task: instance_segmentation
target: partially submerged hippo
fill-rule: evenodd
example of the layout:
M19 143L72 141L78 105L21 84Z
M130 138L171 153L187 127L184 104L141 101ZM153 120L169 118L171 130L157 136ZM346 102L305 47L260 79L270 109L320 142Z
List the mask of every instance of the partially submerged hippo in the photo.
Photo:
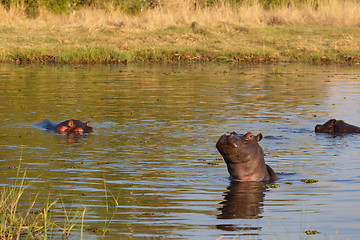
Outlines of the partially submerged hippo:
M47 119L36 125L37 126L43 128L44 128L49 131L54 131L60 134L81 134L90 133L94 131L92 127L89 126L90 122L82 122L79 120L73 120L75 119L65 121L60 123L53 122Z
M342 120L331 119L325 123L321 125L316 125L315 128L315 132L324 133L360 133L360 127L359 127L346 123Z
M222 135L215 146L223 157L227 165L228 171L232 180L239 181L265 181L267 182L277 180L278 178L276 174L271 167L266 164L265 163L263 150L258 143L263 138L261 133L256 136L249 132L244 135L240 135L233 131L230 135Z

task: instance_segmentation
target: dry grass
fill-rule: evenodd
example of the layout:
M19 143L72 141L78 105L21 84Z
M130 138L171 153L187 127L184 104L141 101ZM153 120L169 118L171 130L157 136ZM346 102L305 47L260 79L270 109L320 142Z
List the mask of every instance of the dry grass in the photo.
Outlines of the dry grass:
M309 2L301 4L292 4L266 10L258 3L253 3L234 6L223 4L214 7L194 8L193 1L188 0L182 1L178 0L168 1L156 8L144 10L142 13L135 15L126 14L109 5L106 9L101 9L85 8L74 11L69 14L59 15L52 14L44 9L39 9L39 16L35 19L26 18L25 7L14 8L10 10L6 10L0 6L0 24L4 26L32 26L51 27L57 25L71 27L84 27L95 28L101 26L106 26L121 27L126 30L136 31L147 30L155 30L175 26L189 26L192 22L196 22L203 26L211 28L224 24L232 25L253 26L263 26L275 24L298 25L311 25L313 24L327 26L360 26L360 2L355 0L329 0L319 1L317 8Z
M261 62L295 61L306 62L359 62L360 32L360 3L355 0L321 0L316 8L312 3L294 4L266 10L258 3L232 7L224 4L213 7L195 8L192 1L168 0L156 8L146 10L136 15L126 14L109 5L106 9L83 8L64 15L55 15L40 7L38 18L28 19L23 8L7 10L0 8L0 31L3 37L0 47L0 61L13 61L40 62L49 61L65 63L117 62L130 61L216 61L221 59L238 62L250 61Z

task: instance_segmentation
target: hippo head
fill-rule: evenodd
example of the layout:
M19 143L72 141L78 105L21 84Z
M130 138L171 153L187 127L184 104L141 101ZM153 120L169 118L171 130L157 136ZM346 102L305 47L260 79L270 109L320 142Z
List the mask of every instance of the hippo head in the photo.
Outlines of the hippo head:
M316 125L315 128L315 132L324 133L335 133L335 127L337 123L337 120L335 119L331 119L325 123L321 125Z
M79 134L90 133L94 131L92 127L89 126L90 122L89 121L84 123L79 120L68 120L63 122L58 125L56 131L61 134Z
M249 132L242 136L236 133L237 132L233 132L229 135L222 135L218 141L216 147L226 162L235 162L233 163L242 162L249 162L254 155L263 155L262 149L258 143L262 138L262 134L261 133L256 136Z
M261 133L256 136L249 132L244 135L240 135L233 131L230 135L222 135L215 146L223 157L227 165L228 170L232 180L243 181L265 181L269 180L271 176L269 174L264 159L264 154L262 149L258 143L263 138Z

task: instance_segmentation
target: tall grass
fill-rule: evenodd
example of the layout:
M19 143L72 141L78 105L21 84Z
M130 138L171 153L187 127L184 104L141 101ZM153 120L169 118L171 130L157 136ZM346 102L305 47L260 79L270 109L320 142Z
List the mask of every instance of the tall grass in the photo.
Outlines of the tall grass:
M0 211L1 215L0 226L0 239L43 238L47 237L48 230L56 225L50 221L49 214L50 209L55 202L48 203L45 207L40 210L34 210L34 206L36 201L36 196L27 211L19 210L20 200L26 189L29 185L24 185L25 174L24 172L24 177L16 180L14 187L3 187L0 194Z
M27 209L21 208L20 209L22 197L29 186L31 186L31 183L25 183L26 175L26 171L24 172L23 177L19 178L20 166L19 166L16 180L12 186L2 187L0 195L0 239L4 240L19 239L50 239L61 234L63 239L68 239L71 233L73 233L75 228L79 228L80 224L80 239L83 239L84 223L86 208L82 210L76 209L66 209L63 202L63 212L59 217L62 218L62 224L55 223L52 219L50 212L54 204L58 201L50 201L49 199L43 208L39 210L35 209L37 198L36 196ZM109 200L108 193L110 193L115 204L118 205L118 201L106 187L105 180L104 178L105 195L107 207L107 216L111 217L105 221L103 229L97 231L102 231L102 239L107 232L116 211L112 212L108 209Z
M122 0L103 1L97 0L64 0L60 1L42 0L2 0L0 11L0 24L5 25L23 24L27 25L36 23L48 27L56 25L97 27L102 26L120 27L127 30L144 29L156 29L174 26L189 26L192 22L196 22L203 26L211 27L226 24L254 26L260 26L277 24L298 25L316 24L330 26L360 26L360 1L356 0L268 0L163 0L132 0L128 1ZM67 10L54 11L55 3L65 5ZM139 5L134 15L133 5ZM36 6L34 10L28 10L32 6ZM10 5L15 7L6 7Z
M12 3L14 7L7 7L0 3L0 33L2 37L0 44L0 62L22 62L83 64L94 63L112 63L152 61L158 62L203 61L258 62L317 62L356 63L360 62L359 46L360 0L197 0L142 0L143 6L135 14L120 4L120 0L105 1L95 0L82 0L83 4L68 5L71 10L57 13L38 0L35 15L29 16L27 8L28 4L25 0L17 0L17 5ZM141 0L130 0L135 3Z

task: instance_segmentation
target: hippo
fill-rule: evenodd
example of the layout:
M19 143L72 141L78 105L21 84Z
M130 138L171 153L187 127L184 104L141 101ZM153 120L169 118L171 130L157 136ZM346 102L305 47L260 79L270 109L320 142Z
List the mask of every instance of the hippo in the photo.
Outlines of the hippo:
M75 134L79 135L88 133L92 133L94 131L92 127L89 126L90 122L81 122L80 120L76 120L72 119L73 120L67 120L60 123L53 122L47 119L36 125L38 127L44 128L49 131L54 131L60 134L67 134L67 135L71 134Z
M239 181L244 182L248 181L263 182L269 182L274 181L278 179L277 175L271 167L265 163L263 150L258 143L262 138L262 134L260 133L256 136L249 132L244 135L240 135L233 131L230 135L222 135L216 144L216 147L225 160L230 177L231 181Z
M315 132L320 133L360 133L360 127L359 127L346 123L342 120L330 119L330 120L321 125L316 125L315 128Z

